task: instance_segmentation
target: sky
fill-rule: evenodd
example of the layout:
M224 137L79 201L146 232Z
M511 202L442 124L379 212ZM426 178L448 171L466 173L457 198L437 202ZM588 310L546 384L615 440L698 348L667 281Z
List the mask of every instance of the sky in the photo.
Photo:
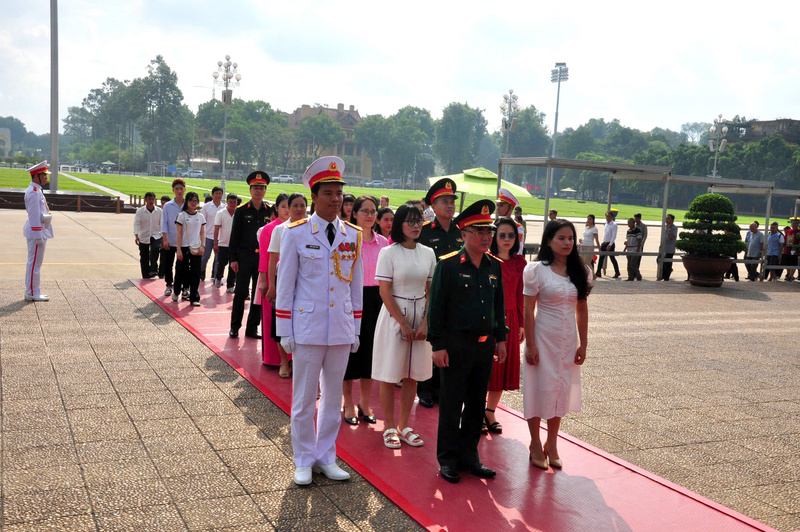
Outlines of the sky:
M781 0L769 2L628 1L494 2L475 0L408 0L403 2L304 0L129 0L122 2L95 0L62 0L59 4L59 117L110 77L127 80L146 76L148 63L160 54L177 74L184 101L194 111L212 96L212 73L226 54L238 65L242 80L233 97L265 101L287 113L303 104L354 105L361 115L390 115L407 105L426 108L437 118L451 101L483 109L490 132L500 128L502 95L513 88L523 108L533 105L546 114L546 128L553 131L557 94L550 72L556 62L566 62L570 79L561 84L558 129L575 128L592 118L619 119L623 125L646 131L658 126L676 131L686 122L710 122L718 115L764 120L800 117L800 49L793 24L796 2ZM0 116L15 116L37 135L50 131L50 2L46 0L3 0L0 19Z

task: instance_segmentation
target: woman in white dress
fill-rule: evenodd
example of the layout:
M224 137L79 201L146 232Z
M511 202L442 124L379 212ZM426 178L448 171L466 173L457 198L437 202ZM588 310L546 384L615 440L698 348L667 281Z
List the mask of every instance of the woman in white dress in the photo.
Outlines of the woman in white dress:
M372 362L372 378L380 382L380 401L385 418L384 445L392 449L400 448L401 440L412 447L423 446L423 439L407 424L416 393L417 383L432 377L432 353L430 344L426 341L427 335L426 315L428 294L436 260L433 250L416 242L419 237L424 220L420 211L415 206L401 205L395 214L391 234L393 244L380 250L375 277L379 283L379 290L383 303L376 326ZM399 418L395 419L395 383L402 381Z
M546 224L537 260L528 264L523 273L525 348L525 364L523 368L523 390L524 416L528 421L531 440L529 459L532 465L546 470L550 464L557 469L563 466L556 447L561 418L569 411L580 411L580 368L586 357L588 318L587 298L592 286L592 270L581 261L576 245L576 232L572 223L562 218ZM539 435L541 419L547 419L547 439L543 446Z
M595 224L595 217L593 214L589 214L586 220L583 238L579 240L580 251L593 251L596 249L600 250L599 231ZM580 255L589 268L593 266L593 253L582 255Z

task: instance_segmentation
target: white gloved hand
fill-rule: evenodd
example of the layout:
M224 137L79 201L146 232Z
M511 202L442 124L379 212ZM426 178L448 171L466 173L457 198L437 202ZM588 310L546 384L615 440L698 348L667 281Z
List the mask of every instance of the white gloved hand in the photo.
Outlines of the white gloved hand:
M360 344L359 336L355 336L354 342L351 345L350 351L351 353L355 353L358 351Z
M289 336L287 337L281 337L280 344L284 350L287 354L295 352L296 346L295 341L293 336Z

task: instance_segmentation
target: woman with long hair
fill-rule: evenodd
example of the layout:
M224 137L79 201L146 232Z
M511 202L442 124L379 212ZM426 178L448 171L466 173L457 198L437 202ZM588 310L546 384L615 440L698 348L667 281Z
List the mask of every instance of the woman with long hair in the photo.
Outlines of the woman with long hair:
M200 276L200 266L205 244L205 218L198 212L199 198L197 192L187 192L183 206L176 219L175 223L177 227L176 273L172 300L177 301L179 293L188 286L190 292L189 299L192 306L200 306L200 297L198 291Z
M524 416L528 422L531 439L529 459L531 464L542 469L563 467L558 453L557 444L561 418L569 411L580 411L580 368L586 357L588 322L587 298L592 286L592 271L581 259L576 246L576 230L572 223L562 218L548 222L545 228L537 260L527 265L523 273L525 352L526 363L523 369L523 392ZM547 419L547 439L543 446L540 437L541 419Z
M380 401L385 418L383 440L385 446L392 449L400 448L401 441L413 447L423 446L424 440L408 425L410 413L416 394L417 382L430 379L432 375L432 356L431 345L426 341L427 333L426 313L431 281L436 262L436 258L432 249L417 243L424 220L421 212L416 207L402 204L394 215L391 235L394 243L382 249L379 256L375 276L379 283L380 294L383 304L376 325L372 371L372 378L380 381ZM395 383L402 381L399 416L395 418Z
M342 204L340 208L339 219L346 221L352 221L355 198L353 194L346 193L343 196Z
M286 352L280 344L280 338L275 333L275 314L273 305L275 298L275 287L280 248L281 237L288 224L301 220L306 217L307 203L304 195L300 193L292 193L283 201L284 194L279 195L276 204L280 217L285 216L283 221L274 225L267 238L263 235L267 228L275 222L267 225L261 236L264 240L260 240L259 285L259 291L262 295L262 305L268 302L271 308L270 317L270 328L267 328L266 317L267 312L262 312L262 363L271 366L279 365L279 377L284 378L292 377L289 363L292 354Z
M393 225L394 213L391 208L387 207L378 209L376 221L378 227L377 229L381 235L390 240Z
M346 423L356 425L361 418L365 423L376 424L376 419L370 406L370 398L372 387L373 340L378 317L382 304L378 283L375 278L376 267L380 251L390 244L388 240L373 230L379 204L377 198L371 195L364 195L355 200L352 211L352 222L362 228L362 249L361 254L364 274L363 289L363 309L359 339L360 343L359 349L350 355L343 382L344 411L343 416ZM357 412L352 393L353 385L355 380L359 381L360 393Z
M488 388L487 402L485 412L485 432L502 433L502 427L495 417L495 410L504 390L519 390L520 372L520 343L524 341L522 275L527 263L523 256L518 254L520 244L517 223L508 217L501 217L495 223L497 230L490 248L491 253L501 259L506 325L509 329L506 360L502 363L494 361Z

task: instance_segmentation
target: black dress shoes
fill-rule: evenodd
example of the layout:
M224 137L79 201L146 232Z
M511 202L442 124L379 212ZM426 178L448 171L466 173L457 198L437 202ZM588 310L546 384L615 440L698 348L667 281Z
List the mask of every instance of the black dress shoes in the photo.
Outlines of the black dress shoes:
M420 397L419 400L419 405L424 407L427 408L433 408L434 404L432 398L426 397Z
M257 332L249 331L245 331L245 336L249 338L260 339L262 338L262 335Z
M486 467L480 462L476 462L472 464L466 464L459 468L460 469L468 471L473 475L482 478L492 478L496 476L496 471Z
M456 466L446 465L441 467L440 473L442 478L448 482L453 483L458 483L460 479L460 475L459 474Z
M238 330L232 329L231 329L229 333L229 337L232 338L238 338L239 334Z

